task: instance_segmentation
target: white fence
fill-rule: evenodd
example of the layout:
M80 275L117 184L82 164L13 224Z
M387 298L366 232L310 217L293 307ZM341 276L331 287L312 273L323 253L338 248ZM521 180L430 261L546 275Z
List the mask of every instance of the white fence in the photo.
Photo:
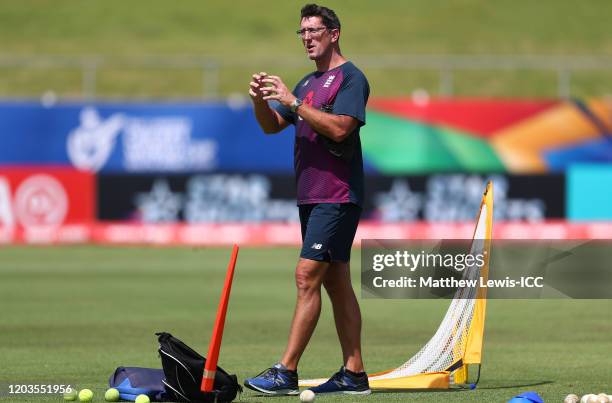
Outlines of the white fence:
M556 75L556 93L559 98L568 98L572 96L572 77L574 73L591 71L612 72L612 56L536 56L514 55L385 55L367 56L363 55L352 58L359 66L369 70L388 69L409 71L414 70L433 72L437 73L437 90L440 95L451 96L455 93L455 77L457 72L474 71L516 71L520 70L544 72ZM84 99L95 99L97 95L97 79L100 70L107 67L137 69L159 69L173 71L184 69L196 69L201 71L201 97L206 98L215 98L220 96L220 73L227 68L249 68L264 65L282 68L308 68L312 65L302 57L276 57L274 61L249 58L223 59L207 57L194 57L164 56L129 58L119 60L95 56L36 56L30 57L0 56L0 78L4 69L19 69L40 70L67 69L80 71L81 81L81 89L80 96Z

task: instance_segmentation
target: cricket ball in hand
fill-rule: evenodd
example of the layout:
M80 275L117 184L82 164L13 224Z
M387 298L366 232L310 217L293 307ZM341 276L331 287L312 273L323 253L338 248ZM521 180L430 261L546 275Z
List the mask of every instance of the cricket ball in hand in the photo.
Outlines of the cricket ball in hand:
M120 397L120 394L118 390L114 388L109 388L105 393L104 397L106 401L111 402L118 402Z
M93 392L89 389L82 389L78 394L79 401L84 402L88 402L92 401L93 397Z
M144 394L141 394L136 397L135 403L150 403L150 400L148 396Z
M313 402L315 399L315 394L312 390L308 389L301 392L299 397L301 402L310 403L308 402Z

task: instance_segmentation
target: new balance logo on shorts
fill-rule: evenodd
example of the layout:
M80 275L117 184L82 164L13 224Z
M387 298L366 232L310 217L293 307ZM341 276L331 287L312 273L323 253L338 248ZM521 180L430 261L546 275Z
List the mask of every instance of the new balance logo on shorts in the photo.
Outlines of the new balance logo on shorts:
M322 248L322 244L320 243L315 243L311 246L311 250L312 249L320 250Z

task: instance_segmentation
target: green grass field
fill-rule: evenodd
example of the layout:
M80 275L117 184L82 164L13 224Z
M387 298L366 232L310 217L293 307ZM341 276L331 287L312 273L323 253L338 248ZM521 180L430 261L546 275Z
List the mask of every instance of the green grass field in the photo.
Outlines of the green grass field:
M301 3L278 0L259 2L240 0L231 2L186 0L170 3L160 0L109 1L49 0L4 1L0 9L0 59L7 56L102 57L106 62L96 71L97 95L103 97L169 97L190 98L202 96L202 68L175 68L143 67L139 60L152 56L165 60L174 57L210 57L222 63L232 64L220 70L218 95L224 96L237 92L245 95L250 73L266 70L279 74L292 84L310 69L295 33ZM612 38L609 33L609 17L612 13L612 3L605 0L575 1L569 0L511 1L461 0L450 2L433 2L426 0L386 0L382 2L327 0L320 3L336 9L343 25L342 50L350 58L413 54L428 55L452 54L469 55L612 55ZM454 78L456 95L556 97L557 65L549 70L537 71L526 70L458 71ZM0 96L38 96L46 90L53 90L63 97L83 96L81 66L45 68L31 65L0 67ZM394 69L365 66L364 70L370 80L373 96L409 95L414 88L424 88L435 94L438 89L438 71ZM600 96L612 93L612 71L583 70L572 76L573 95ZM283 66L287 60L303 60L303 65L295 68Z
M154 333L161 330L170 331L205 355L230 252L230 248L122 248L79 246L75 247L3 247L0 251L0 305L3 311L0 326L0 380L5 392L7 383L70 384L95 390L95 401L102 401L108 378L117 365L160 367ZM479 388L473 391L437 392L375 393L365 401L465 402L469 401L504 402L521 391L536 390L548 402L561 402L567 393L612 392L609 377L609 355L612 350L612 300L557 300L535 301L494 300L489 302L486 327L483 370ZM293 248L244 248L240 252L219 364L238 375L241 381L275 362L283 351L294 302L293 269L297 253ZM369 371L383 370L403 363L433 335L449 301L384 300L360 299L364 322L363 339L366 366ZM329 304L326 300L318 328L301 362L301 377L320 377L330 375L342 364ZM59 401L58 397L8 397L4 394L1 401ZM268 399L246 390L241 401L258 402ZM359 289L359 254L357 250L353 260L355 286ZM349 396L319 398L326 401L352 401ZM274 402L298 400L293 398L273 398Z

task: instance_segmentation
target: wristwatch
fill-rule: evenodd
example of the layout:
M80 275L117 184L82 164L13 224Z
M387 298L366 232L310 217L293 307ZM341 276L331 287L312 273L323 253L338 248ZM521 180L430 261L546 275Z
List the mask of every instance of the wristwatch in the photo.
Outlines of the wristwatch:
M303 104L303 101L301 99L297 98L291 103L290 108L291 112L295 113L299 107Z

